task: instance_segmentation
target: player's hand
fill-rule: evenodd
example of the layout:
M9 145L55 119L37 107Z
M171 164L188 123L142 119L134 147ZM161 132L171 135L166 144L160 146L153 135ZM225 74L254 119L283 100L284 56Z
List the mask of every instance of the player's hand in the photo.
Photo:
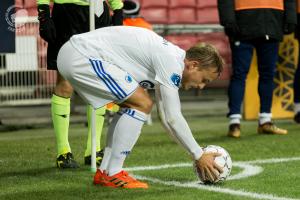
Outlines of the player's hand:
M228 23L230 24L226 24L224 28L225 34L229 37L230 41L235 41L238 37L240 35L240 31L238 25L235 23Z
M206 152L208 153L203 153L199 160L196 161L197 167L199 168L201 175L203 178L203 179L208 181L213 182L218 179L220 173L224 172L223 171L221 167L215 163L214 159L218 156L221 156L221 154L219 153Z
M285 23L284 25L283 32L284 30L284 34L290 34L294 32L296 28L296 24L290 23Z
M112 23L114 26L123 25L123 10L121 9L117 9L113 11L112 22Z
M38 5L38 11L39 27L40 35L43 39L49 43L53 43L55 41L56 35L56 31L55 26L53 21L50 17L50 12L49 5L43 4L42 5Z

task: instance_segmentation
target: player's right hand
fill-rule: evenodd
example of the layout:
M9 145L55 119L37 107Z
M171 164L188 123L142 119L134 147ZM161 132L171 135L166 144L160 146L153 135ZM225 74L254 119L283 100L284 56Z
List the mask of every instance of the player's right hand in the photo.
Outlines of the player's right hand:
M53 43L55 41L56 35L56 29L53 21L50 17L50 12L49 5L43 4L42 5L38 5L38 11L39 27L40 35L43 39L49 43Z
M220 153L206 152L208 153L203 153L199 160L196 161L197 166L200 171L201 175L202 178L203 176L203 179L208 181L213 182L218 179L219 175L219 174L223 172L222 168L214 162L215 157L221 156L221 154Z

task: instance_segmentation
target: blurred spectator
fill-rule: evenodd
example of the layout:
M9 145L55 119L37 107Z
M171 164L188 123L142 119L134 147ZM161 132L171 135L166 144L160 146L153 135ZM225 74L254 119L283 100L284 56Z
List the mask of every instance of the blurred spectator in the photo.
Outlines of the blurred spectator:
M39 31L42 38L48 42L47 57L47 70L57 70L57 64L56 60L60 48L65 42L69 40L72 35L87 32L89 31L89 5L88 1L68 0L54 0L54 5L52 11L52 15L50 15L49 0L37 0L38 6L38 17L40 24ZM57 83L51 101L51 110L54 129L56 137L57 147L57 155L56 164L58 168L77 168L79 165L74 159L68 140L68 135L70 111L70 98L73 92L73 89L69 82L62 77L59 72L57 74ZM100 0L95 3L95 15L95 24L96 28L108 26L112 23L115 25L122 25L123 16L122 9L123 5L122 0L110 0L108 1L113 11L113 15L110 19L110 10L105 0ZM105 107L96 109L96 117L97 158L97 164L100 164L103 154L100 150L100 139L103 121L104 120L103 116L105 112ZM91 161L91 127L89 126L87 146L85 153L85 164L89 164ZM87 109L88 121L91 120L92 107L88 105Z
M140 3L136 0L125 0L123 1L124 5L123 10L124 16L123 25L130 26L134 26L146 28L150 30L152 30L152 25L146 21L143 17L139 15L140 9Z
M294 82L294 108L295 114L294 119L296 123L300 123L300 56L298 56L298 65L295 73ZM296 30L295 35L299 43L300 44L300 0L298 0L297 3L297 14L298 24ZM298 44L299 50L300 53L300 45L299 46Z
M229 101L229 110L228 117L230 118L228 136L236 138L240 137L240 133L241 105L243 100L245 87L245 82L250 66L253 54L253 50L256 49L258 65L259 78L258 91L260 99L260 105L259 122L257 131L261 134L287 134L287 130L281 129L275 126L271 121L272 116L271 111L273 91L273 80L278 54L278 49L279 43L282 39L284 33L293 33L296 24L295 5L295 0L218 0L218 6L220 22L224 27L226 33L229 38L232 54L232 75L228 91Z

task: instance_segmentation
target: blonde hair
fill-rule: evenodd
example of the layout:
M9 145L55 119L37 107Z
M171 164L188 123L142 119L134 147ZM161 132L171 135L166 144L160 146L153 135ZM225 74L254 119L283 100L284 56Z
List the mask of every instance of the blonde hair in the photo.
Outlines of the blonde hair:
M186 59L191 60L197 61L199 62L202 69L209 68L216 68L216 72L220 75L223 70L224 66L225 63L224 63L223 59L216 48L213 45L205 43L199 43L197 44L186 51Z

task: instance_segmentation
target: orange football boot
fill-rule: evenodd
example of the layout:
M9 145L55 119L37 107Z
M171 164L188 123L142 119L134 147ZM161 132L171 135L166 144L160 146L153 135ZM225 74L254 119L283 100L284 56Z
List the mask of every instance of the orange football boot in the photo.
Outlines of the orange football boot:
M98 169L94 178L94 184L99 184L106 187L121 188L134 189L139 188L146 189L148 188L148 184L143 182L141 182L130 176L128 174L126 171L122 171L112 176L108 176L104 173L99 170Z
M96 174L95 174L93 183L96 185L106 185L108 183L107 179L107 175L99 169L97 169Z

